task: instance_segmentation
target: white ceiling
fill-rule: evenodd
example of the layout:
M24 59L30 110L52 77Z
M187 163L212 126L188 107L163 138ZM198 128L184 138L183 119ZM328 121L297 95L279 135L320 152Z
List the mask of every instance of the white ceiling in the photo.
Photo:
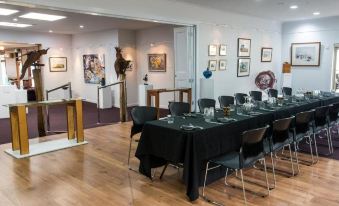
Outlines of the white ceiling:
M339 16L339 0L170 0L173 1L184 2L215 9L225 11L237 13L269 19L282 22L316 18L332 16ZM291 10L289 7L296 4L300 7L295 10ZM313 12L318 11L322 14L318 16L313 16Z
M21 12L8 16L0 16L0 21L14 22L13 19L16 18L19 20L15 23L23 23L32 24L32 27L22 28L4 27L0 26L0 29L13 29L23 31L28 31L49 32L51 29L53 33L66 34L74 34L88 32L105 30L112 29L124 29L137 30L149 28L161 25L155 22L149 22L116 18L110 17L76 13L56 11L18 6L2 4L0 4L0 8L15 9ZM19 18L19 16L29 12L36 12L59 15L66 16L67 18L52 22ZM84 29L80 29L79 25L84 25Z

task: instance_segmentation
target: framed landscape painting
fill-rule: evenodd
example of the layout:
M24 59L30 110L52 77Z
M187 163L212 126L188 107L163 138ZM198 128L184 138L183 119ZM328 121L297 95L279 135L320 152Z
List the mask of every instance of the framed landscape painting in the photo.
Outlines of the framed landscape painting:
M261 62L271 62L272 60L272 48L262 48L261 55Z
M251 39L238 38L238 57L250 57L251 49Z
M238 60L237 77L242 77L249 76L250 72L250 64L251 60L248 58L239 58Z
M216 71L217 65L217 60L209 60L209 67L210 71Z
M321 46L321 42L312 42L310 43L292 43L291 48L291 65L294 66L320 66L320 60Z
M148 54L148 62L149 72L166 72L166 54Z
M226 70L227 66L227 61L225 60L219 60L219 70L221 71Z
M50 57L49 60L49 66L50 72L67 72L67 58L65 57Z
M219 52L219 56L226 56L227 54L227 45L223 44L221 46L220 44Z
M208 55L211 56L216 56L217 54L217 45L213 44L211 44L210 46L209 44L208 51Z

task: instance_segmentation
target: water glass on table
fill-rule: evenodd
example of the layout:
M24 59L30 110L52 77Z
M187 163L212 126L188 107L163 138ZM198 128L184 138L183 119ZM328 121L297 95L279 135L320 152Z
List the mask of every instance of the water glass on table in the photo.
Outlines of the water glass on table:
M167 123L169 124L173 124L174 122L174 116L171 115L167 115Z

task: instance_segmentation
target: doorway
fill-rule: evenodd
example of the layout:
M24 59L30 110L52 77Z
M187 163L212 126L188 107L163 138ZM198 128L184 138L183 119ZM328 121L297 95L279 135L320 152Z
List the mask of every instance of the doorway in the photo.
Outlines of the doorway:
M335 44L334 49L334 58L333 65L332 82L332 90L338 92L339 90L339 44Z

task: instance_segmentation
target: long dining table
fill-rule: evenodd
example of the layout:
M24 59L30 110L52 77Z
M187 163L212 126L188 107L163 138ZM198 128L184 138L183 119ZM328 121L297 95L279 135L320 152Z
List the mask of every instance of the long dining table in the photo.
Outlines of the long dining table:
M219 122L217 119L223 117L223 112L219 110L215 112L215 119L208 123L202 114L194 113L194 115L178 116L174 117L174 123L169 123L166 119L147 122L144 126L137 149L135 156L140 160L139 171L147 177L152 178L151 173L151 169L165 165L168 163L179 163L183 164L183 181L186 186L186 194L191 202L199 198L199 186L202 186L206 162L210 159L239 149L241 142L241 135L244 131L272 124L273 120L289 117L298 113L339 102L339 96L332 96L330 97L316 98L286 104L269 109L258 109L256 115L238 115L237 112L232 112L230 117L233 121L226 122ZM220 169L212 170L207 181L209 183L225 176L225 168ZM190 124L196 126L196 129L189 131L182 129L182 125L188 125Z

